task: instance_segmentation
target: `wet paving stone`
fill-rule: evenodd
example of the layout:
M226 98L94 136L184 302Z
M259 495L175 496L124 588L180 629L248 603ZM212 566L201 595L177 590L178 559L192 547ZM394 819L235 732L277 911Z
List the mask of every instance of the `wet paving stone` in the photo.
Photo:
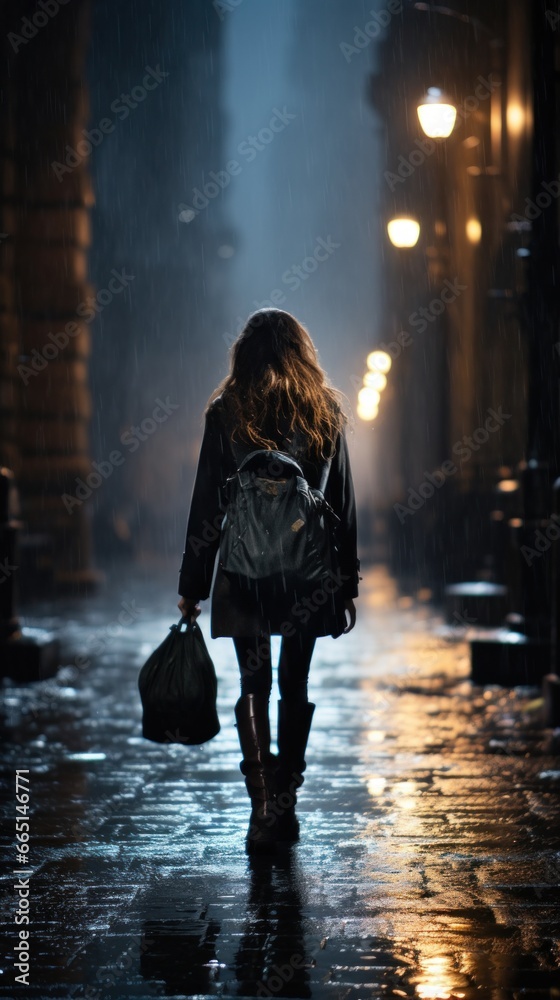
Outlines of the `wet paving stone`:
M337 1000L402 997L424 1000L549 1000L560 997L560 763L557 738L539 726L539 690L476 687L470 683L468 649L459 630L447 629L432 608L401 600L382 567L365 574L356 629L347 637L318 639L310 678L310 699L317 704L308 749L306 779L300 797L301 842L275 858L248 858L243 849L250 808L239 767L240 753L232 710L239 690L231 640L209 640L208 611L199 618L218 672L221 733L201 747L159 746L142 739L137 677L141 665L177 618L173 568L166 576L146 567L144 574L116 575L102 594L62 607L36 606L26 620L57 629L64 643L64 664L56 677L35 685L3 684L3 842L10 864L4 869L2 997L63 998L308 997ZM17 941L13 869L30 874L30 986L14 983L13 948ZM30 769L30 865L15 865L15 768ZM138 612L132 625L107 633L123 601L135 601ZM273 729L277 711L275 690L270 704ZM86 669L75 661L80 654L91 659Z

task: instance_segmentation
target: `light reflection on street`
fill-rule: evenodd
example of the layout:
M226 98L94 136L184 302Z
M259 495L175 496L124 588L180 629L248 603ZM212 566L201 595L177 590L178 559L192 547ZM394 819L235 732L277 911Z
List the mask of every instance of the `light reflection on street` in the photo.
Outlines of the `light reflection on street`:
M369 794L374 797L382 795L386 785L386 778L382 776L375 776L368 779L367 786Z
M466 995L456 988L456 977L452 968L452 961L449 955L436 954L431 956L420 954L419 959L419 965L420 973L415 983L416 995L423 1000L459 1000Z
M526 928L525 938L535 940L526 923L539 912L529 908L511 868L512 889L492 884L493 853L500 852L505 860L519 841L525 798L521 789L526 781L521 753L516 757L518 784L512 773L513 759L502 755L518 724L515 694L506 690L473 688L468 679L468 656L460 637L454 634L452 643L430 629L432 612L411 602L407 612L412 628L401 631L399 648L388 652L391 670L362 677L359 683L365 720L359 737L359 773L369 800L368 819L356 834L356 841L367 849L369 883L363 884L364 902L375 914L388 896L388 936L404 958L394 995L429 1000L464 1000L480 982L500 990L516 982L516 957L512 951L510 970L501 961L477 958L471 951L473 939L486 938L485 949L496 934L503 949L515 933L507 922L521 920ZM381 591L386 601L382 641L395 625L389 608L405 606L378 577L375 606L379 606ZM534 706L529 693L526 705ZM501 865L501 879L508 869Z
M197 748L155 746L141 738L137 675L146 652L162 640L175 616L174 601L150 581L125 595L151 611L113 640L85 671L67 664L60 677L33 687L7 686L4 723L7 753L18 766L30 766L33 776L33 857L42 867L36 896L37 980L46 987L31 1000L42 1000L64 974L83 984L97 982L98 969L117 974L117 996L141 996L165 982L176 995L263 995L267 975L271 994L359 1000L379 995L421 1000L507 1000L537 986L548 1000L559 965L558 884L558 761L532 723L533 694L471 687L464 643L442 639L428 607L399 608L390 578L380 566L364 575L362 615L344 643L320 639L310 677L310 696L317 706L309 743L308 766L298 805L303 837L283 864L250 866L242 848L250 810L239 770L240 753L233 712L238 686L231 640L210 643L219 678L218 703L222 730L216 739ZM74 610L69 634L76 652L96 625L110 619L126 591L115 584L115 592L85 602L82 619ZM275 967L288 970L289 982L276 990ZM208 635L207 610L200 619ZM273 732L276 705L270 700Z

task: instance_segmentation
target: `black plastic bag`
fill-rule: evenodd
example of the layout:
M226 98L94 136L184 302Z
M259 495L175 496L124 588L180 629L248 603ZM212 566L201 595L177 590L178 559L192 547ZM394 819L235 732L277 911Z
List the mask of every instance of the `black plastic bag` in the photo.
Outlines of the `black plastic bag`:
M216 706L217 690L217 679L214 666L206 646L202 632L196 622L182 618L180 622L170 627L170 634L150 656L140 671L138 683L143 709L142 732L144 737L155 742L194 745L204 743L216 736L220 729ZM186 631L180 631L184 622L187 626Z

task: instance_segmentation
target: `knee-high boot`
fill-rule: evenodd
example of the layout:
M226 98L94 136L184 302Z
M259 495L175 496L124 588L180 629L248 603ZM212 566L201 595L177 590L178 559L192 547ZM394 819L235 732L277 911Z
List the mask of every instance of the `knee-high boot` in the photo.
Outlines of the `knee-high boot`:
M275 774L277 760L275 755L270 752L270 727L267 696L248 694L240 697L235 706L235 713L240 745L243 754L240 769L245 778L246 787L252 803L252 810L246 840L246 848L248 853L273 851L278 837L278 819L275 798L276 787Z
M281 699L278 703L278 765L276 774L278 823L279 829L278 840L283 841L297 841L299 837L299 823L295 813L295 806L297 802L297 791L304 782L303 773L306 769L305 754L314 711L316 706L309 702L287 702Z

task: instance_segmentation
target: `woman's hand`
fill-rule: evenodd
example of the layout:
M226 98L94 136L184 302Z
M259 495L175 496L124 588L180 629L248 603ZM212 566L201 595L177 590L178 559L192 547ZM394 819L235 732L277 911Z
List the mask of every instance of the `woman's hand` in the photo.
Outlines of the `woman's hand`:
M191 621L195 621L197 617L201 614L201 609L196 600L183 597L182 596L177 605L182 613L183 617L190 619Z
M356 620L356 610L353 599L349 599L344 601L344 607L350 618L349 624L343 630L343 634L350 632L353 628L355 624Z

